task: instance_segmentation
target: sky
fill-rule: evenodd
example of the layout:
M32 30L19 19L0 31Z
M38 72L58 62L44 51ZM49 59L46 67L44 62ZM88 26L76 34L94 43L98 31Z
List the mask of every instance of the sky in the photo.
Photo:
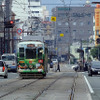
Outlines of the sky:
M52 15L51 10L57 6L68 6L68 8L70 3L71 5L69 6L75 6L80 5L81 6L85 5L86 1L87 0L41 0L41 4L43 7L43 5L47 7L47 10L49 10L49 16L51 16ZM20 16L21 14L22 19L25 20L27 19L27 14L29 13L27 13L29 9L27 9L28 7L27 8L28 4L28 0L13 0L12 10L16 13L20 14L19 15L16 16L16 19L20 18ZM90 2L96 1L100 1L100 0L90 0Z
M71 6L75 6L79 5L84 6L86 2L86 0L41 0L41 4L47 6L47 10L49 10L50 14L53 7L54 8L56 6L69 6L70 2L71 4ZM99 1L100 1L100 0L90 0L90 2ZM63 1L64 1L64 2L63 3Z

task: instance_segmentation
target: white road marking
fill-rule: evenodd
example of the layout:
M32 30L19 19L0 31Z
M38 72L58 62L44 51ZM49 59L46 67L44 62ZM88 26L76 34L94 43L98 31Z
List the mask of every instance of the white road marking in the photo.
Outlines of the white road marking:
M86 82L89 88L90 92L90 93L94 94L94 92L89 82L86 77L85 75L84 77Z

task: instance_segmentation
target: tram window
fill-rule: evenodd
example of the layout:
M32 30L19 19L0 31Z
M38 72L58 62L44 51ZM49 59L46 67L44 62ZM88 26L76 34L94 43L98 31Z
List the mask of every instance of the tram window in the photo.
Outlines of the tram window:
M24 48L19 48L19 52L24 52Z
M36 49L26 49L26 59L35 59L36 57Z
M19 57L23 58L24 57L24 53L20 53L19 56Z
M43 52L43 48L38 48L38 58L40 58L41 60Z
M19 48L19 57L24 58L24 48Z

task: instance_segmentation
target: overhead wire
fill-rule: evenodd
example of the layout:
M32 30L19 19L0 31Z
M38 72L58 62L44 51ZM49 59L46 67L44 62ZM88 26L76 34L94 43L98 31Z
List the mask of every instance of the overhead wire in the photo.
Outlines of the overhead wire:
M28 12L25 10L25 5L24 4L25 4L25 2L23 4L24 5L24 9L23 6L17 0L14 0L16 3L18 3L18 5L20 5L20 7L28 14L31 16L31 19L32 17L36 17L35 14L33 13L33 15L32 15L32 10L30 9L30 7L28 7L29 11ZM41 22L41 20L38 17L37 18L38 21ZM32 23L30 22L30 20L28 20L31 25L32 28ZM39 26L39 23L38 23L38 26ZM29 11L30 11L30 12ZM31 12L31 13L30 12ZM34 15L34 16L33 16Z

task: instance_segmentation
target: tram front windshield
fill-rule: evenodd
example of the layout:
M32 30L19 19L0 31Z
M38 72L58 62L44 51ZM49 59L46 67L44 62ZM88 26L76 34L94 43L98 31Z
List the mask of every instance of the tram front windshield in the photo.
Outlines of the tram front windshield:
M26 59L35 59L36 57L36 49L26 49Z

